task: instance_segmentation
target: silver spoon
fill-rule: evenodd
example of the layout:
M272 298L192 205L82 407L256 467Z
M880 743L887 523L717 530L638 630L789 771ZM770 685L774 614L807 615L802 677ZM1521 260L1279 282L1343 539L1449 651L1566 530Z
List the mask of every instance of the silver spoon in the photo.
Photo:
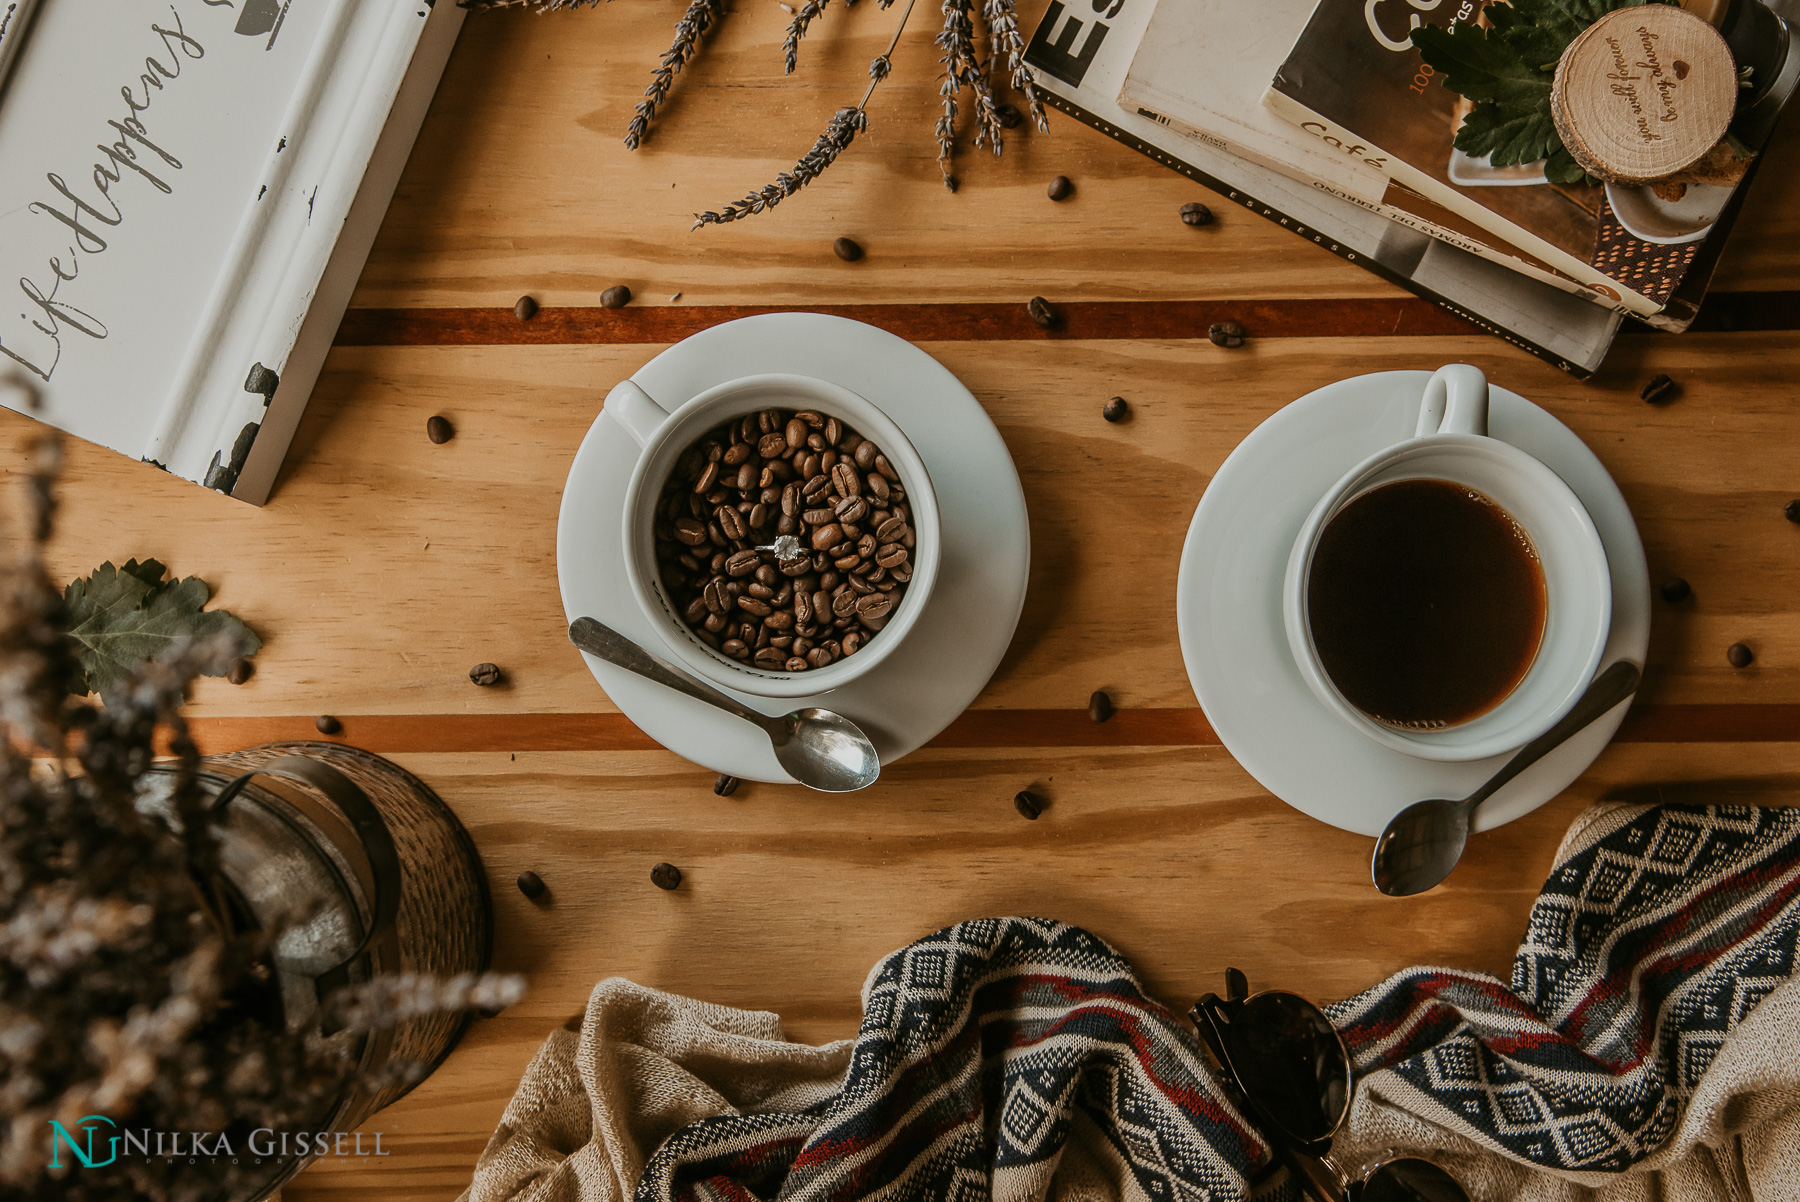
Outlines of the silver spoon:
M1377 841L1372 860L1372 877L1379 891L1392 896L1407 896L1427 891L1442 882L1455 868L1463 852L1475 810L1509 781L1636 691L1641 676L1638 666L1628 661L1618 661L1596 676L1575 706L1549 730L1525 746L1474 793L1462 800L1434 799L1415 802L1392 819Z
M778 762L797 782L819 791L839 793L860 790L875 782L881 772L878 754L868 736L849 719L825 709L809 708L774 717L748 709L724 693L664 662L616 631L589 617L580 617L569 628L569 638L579 649L624 669L715 706L762 728L769 736Z

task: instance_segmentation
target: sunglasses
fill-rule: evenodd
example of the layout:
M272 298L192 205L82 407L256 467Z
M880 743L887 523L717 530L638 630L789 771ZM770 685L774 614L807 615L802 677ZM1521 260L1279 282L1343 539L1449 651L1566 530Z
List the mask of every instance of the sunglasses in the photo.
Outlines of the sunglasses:
M1347 1047L1322 1011L1303 997L1279 990L1250 994L1246 975L1236 969L1227 969L1225 999L1209 992L1196 1003L1190 1016L1222 1072L1226 1089L1240 1108L1255 1117L1266 1140L1309 1198L1322 1202L1470 1202L1468 1194L1446 1170L1415 1156L1382 1155L1351 1175L1329 1157L1330 1140L1347 1115L1354 1088Z

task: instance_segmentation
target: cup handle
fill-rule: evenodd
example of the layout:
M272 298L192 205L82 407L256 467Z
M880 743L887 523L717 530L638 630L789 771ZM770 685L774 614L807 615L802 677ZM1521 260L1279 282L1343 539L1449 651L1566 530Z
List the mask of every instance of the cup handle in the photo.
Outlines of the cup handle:
M1426 384L1421 404L1415 437L1426 437L1437 434L1459 433L1485 436L1488 432L1489 388L1486 378L1479 368L1466 364L1449 364L1437 370Z
M611 416L641 447L647 445L654 433L669 418L669 412L632 380L626 379L617 384L608 394L603 404L603 412Z

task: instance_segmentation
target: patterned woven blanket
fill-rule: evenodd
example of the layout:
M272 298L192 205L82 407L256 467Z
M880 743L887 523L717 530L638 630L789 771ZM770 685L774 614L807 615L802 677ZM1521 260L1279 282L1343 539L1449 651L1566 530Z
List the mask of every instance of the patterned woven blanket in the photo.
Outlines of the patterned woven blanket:
M1218 1091L1190 1026L1143 993L1126 962L1095 936L1058 922L1008 917L957 924L899 950L875 967L864 989L865 1015L840 1088L803 1109L704 1118L677 1131L652 1156L638 1184L637 1201L882 1198L910 1202L1042 1198L1074 1131L1098 1132L1128 1181L1157 1202L1241 1200L1269 1155L1255 1129ZM1567 848L1534 907L1510 985L1483 973L1417 968L1327 1009L1347 1040L1360 1075L1391 1069L1483 1144L1533 1166L1618 1172L1650 1155L1668 1136L1718 1047L1758 1001L1793 975L1800 916L1800 809L1617 807Z

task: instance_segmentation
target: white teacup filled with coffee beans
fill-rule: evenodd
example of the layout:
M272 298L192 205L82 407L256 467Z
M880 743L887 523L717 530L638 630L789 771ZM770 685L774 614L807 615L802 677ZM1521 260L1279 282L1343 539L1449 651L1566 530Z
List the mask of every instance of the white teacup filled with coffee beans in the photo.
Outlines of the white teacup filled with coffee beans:
M670 412L630 379L612 389L604 408L641 446L623 514L627 573L640 605L674 658L701 677L742 693L786 699L828 692L869 671L898 645L922 611L936 578L940 547L938 506L925 465L897 425L866 398L827 381L796 375L774 374L740 378L707 390Z

